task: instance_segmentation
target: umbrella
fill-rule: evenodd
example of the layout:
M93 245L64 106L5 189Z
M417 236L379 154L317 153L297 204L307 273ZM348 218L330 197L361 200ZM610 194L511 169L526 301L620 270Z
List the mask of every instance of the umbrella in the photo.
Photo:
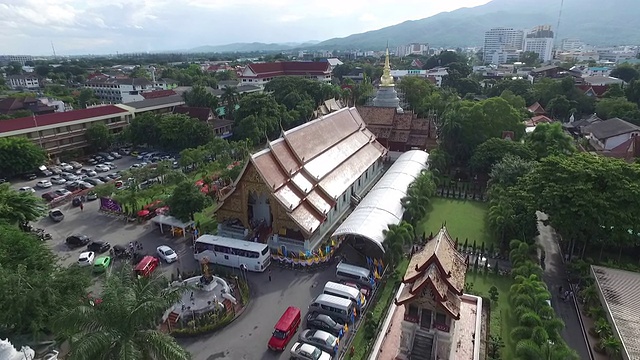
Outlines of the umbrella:
M142 210L137 213L137 214L139 217L143 217L149 215L149 210Z

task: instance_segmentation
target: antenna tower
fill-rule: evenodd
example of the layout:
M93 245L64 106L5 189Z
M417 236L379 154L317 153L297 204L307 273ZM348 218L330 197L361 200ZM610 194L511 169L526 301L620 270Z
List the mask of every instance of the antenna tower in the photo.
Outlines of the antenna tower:
M52 41L51 40L51 45L53 53L54 60L56 57L57 59L57 57L54 45Z
M560 8L558 18L556 29L554 33L555 34L554 38L555 36L554 42L557 42L558 38L558 36L561 20L563 7L564 1L565 0L561 0Z

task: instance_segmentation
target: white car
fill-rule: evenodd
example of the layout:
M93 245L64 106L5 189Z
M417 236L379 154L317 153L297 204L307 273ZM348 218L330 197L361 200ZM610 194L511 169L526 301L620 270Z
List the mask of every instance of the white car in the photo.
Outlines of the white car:
M66 179L65 179L60 176L57 175L50 178L50 182L54 184L58 184L58 185L66 183Z
M327 353L312 345L300 342L296 342L292 347L290 351L290 358L300 360L330 360L332 359L331 355Z
M35 191L32 187L28 186L24 186L26 187L22 187L17 190L21 192L26 192L35 193Z
M160 245L162 246L157 247L157 253L159 257L168 263L171 263L177 261L178 257L174 250L168 246L164 245Z
M54 192L57 196L62 197L62 196L66 196L72 193L71 191L64 189L58 189L54 190Z
M49 188L53 185L52 184L49 180L41 180L36 183L36 187L41 188Z
M137 169L143 167L139 164L137 163L132 165L131 164L130 169Z
M82 164L78 162L74 161L70 161L69 164L70 165L75 169L79 169L82 168Z
M110 171L110 167L104 164L99 164L95 166L95 171L98 172L106 172Z
M84 267L92 265L94 261L95 257L95 253L91 251L87 252L84 252L79 255L78 262L77 262L79 266Z
M59 166L65 171L73 171L74 169L75 168L71 165L66 163L61 163Z
M64 172L60 175L66 180L69 181L73 181L77 180L77 176L74 174L66 172Z
M110 169L114 169L118 167L113 163L111 162L104 162L103 165L105 165L109 167Z

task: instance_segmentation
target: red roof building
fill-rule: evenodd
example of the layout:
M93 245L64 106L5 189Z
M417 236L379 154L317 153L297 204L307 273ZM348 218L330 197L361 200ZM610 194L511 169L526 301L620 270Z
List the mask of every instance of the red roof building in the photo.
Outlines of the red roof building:
M168 96L177 95L176 91L170 90L155 90L157 91L146 92L141 94L144 99L152 99L164 97Z
M545 109L537 102L527 108L527 110L535 115L545 115L546 113Z
M264 86L267 82L276 77L283 76L297 76L319 81L331 82L331 65L327 62L274 62L272 63L258 63L248 64L244 69L239 77L242 84L246 84Z
M576 85L576 87L580 90L586 95L592 97L601 98L608 89L610 87L607 85L592 85L584 84L582 85Z

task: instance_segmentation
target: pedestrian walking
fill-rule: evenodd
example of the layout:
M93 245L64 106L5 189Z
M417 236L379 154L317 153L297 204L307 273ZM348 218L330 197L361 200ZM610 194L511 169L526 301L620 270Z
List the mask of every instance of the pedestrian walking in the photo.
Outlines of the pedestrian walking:
M562 296L563 294L563 286L561 286L563 285L559 286L559 295Z
M84 207L83 203L80 203L80 210L83 211Z
M271 270L269 268L268 273L268 277L270 283L272 280L271 274Z

